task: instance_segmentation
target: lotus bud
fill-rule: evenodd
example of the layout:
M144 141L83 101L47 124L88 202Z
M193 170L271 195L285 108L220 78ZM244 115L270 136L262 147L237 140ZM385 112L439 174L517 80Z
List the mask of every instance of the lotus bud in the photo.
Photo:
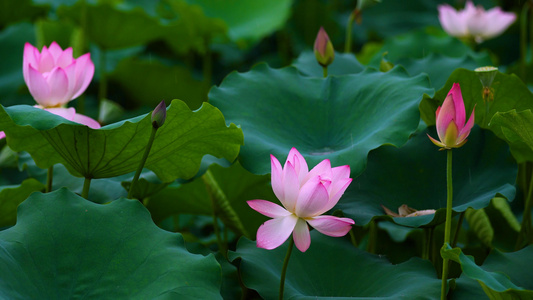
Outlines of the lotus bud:
M165 102L161 101L153 111L152 114L151 118L152 126L156 129L160 128L164 123L166 119L166 109Z
M315 40L314 49L314 53L318 63L323 67L326 67L332 63L334 59L334 55L335 55L333 46L326 31L321 27L319 31Z

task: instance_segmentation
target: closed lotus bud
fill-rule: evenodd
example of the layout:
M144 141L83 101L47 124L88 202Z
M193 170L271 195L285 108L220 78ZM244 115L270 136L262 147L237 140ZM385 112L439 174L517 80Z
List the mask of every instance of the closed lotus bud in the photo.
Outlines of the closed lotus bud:
M166 109L165 102L161 101L155 109L153 110L151 118L152 126L157 129L161 127L164 123L166 119Z
M314 53L318 63L323 67L326 67L333 62L335 53L334 54L334 49L332 44L325 30L321 27L319 31L315 40L314 49Z

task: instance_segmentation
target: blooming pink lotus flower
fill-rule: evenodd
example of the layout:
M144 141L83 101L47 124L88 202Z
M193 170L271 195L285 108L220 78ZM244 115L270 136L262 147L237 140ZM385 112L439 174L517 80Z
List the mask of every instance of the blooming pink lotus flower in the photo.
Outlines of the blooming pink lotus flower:
M464 102L462 96L459 83L454 83L445 100L442 106L437 108L436 113L436 125L439 141L428 135L431 141L442 149L458 148L464 145L469 134L474 124L474 116L475 106L467 123L465 124L466 119Z
M85 54L76 59L73 58L73 51L70 47L64 50L54 41L48 49L45 45L41 52L29 43L25 43L23 59L23 75L30 92L38 104L46 108L51 107L63 106L71 100L76 98L82 94L88 86L94 74L94 65L90 57L90 53Z
M311 242L308 224L320 232L329 236L338 237L343 236L348 233L354 223L352 219L323 215L337 203L352 180L349 176L351 171L348 165L332 168L328 159L322 161L310 171L304 158L296 149L292 148L283 167L275 157L271 154L271 179L273 191L284 207L265 200L251 200L246 202L251 208L266 216L273 218L260 226L257 233L257 246L261 248L270 249L276 248L285 242L292 233L295 244L300 251L305 252L309 247Z
M514 13L503 12L498 6L487 11L481 6L475 6L471 1L467 1L466 5L464 10L456 10L448 4L438 5L440 23L445 31L452 36L463 38L472 38L478 43L499 35L509 27L517 19Z

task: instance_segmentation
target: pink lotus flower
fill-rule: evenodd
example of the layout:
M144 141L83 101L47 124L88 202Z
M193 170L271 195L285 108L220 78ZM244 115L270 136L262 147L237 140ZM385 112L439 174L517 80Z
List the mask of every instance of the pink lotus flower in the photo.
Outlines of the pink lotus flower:
M64 50L54 41L48 49L45 45L41 52L29 43L25 43L23 58L23 74L25 82L28 87L30 92L38 104L34 106L60 116L68 120L88 126L94 129L101 128L100 124L95 120L86 116L76 113L74 108L68 108L64 107L69 101L74 99L81 95L88 86L94 75L94 65L90 57L90 53L85 54L76 59L73 58L73 52L71 47ZM0 131L0 139L5 138L5 133Z
M23 59L23 75L30 92L38 104L46 108L53 107L62 106L81 95L88 86L94 74L94 65L90 57L90 53L85 54L76 59L73 58L72 48L68 48L63 51L56 42L53 42L48 49L45 45L41 52L29 43L25 44Z
M335 54L334 50L333 45L327 33L322 26L319 31L315 40L314 47L314 53L318 63L323 67L326 67L332 63L334 59Z
M464 102L462 96L459 83L454 83L443 103L442 107L438 107L436 111L436 125L439 141L428 135L431 141L442 149L458 148L464 145L469 134L474 124L474 116L475 106L467 123L465 124L466 119Z
M463 38L469 38L473 39L478 43L499 35L509 27L517 19L514 13L503 12L498 6L487 11L481 6L475 7L471 1L467 1L465 9L458 11L446 3L438 6L440 23L445 31L452 36Z
M275 157L271 154L271 179L273 191L284 207L265 200L251 200L246 202L251 208L266 216L273 218L260 226L257 233L257 247L268 249L276 248L285 242L292 233L295 244L300 251L305 252L309 247L311 242L308 224L325 235L336 237L344 236L351 228L354 223L352 219L321 215L334 207L352 180L349 176L351 171L348 165L332 168L328 159L322 161L310 171L304 158L296 149L292 148L283 167Z

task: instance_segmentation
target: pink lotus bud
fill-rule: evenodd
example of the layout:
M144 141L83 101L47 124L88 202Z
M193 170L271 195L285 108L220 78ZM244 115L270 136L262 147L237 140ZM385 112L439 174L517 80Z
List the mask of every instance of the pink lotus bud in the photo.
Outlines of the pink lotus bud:
M152 114L151 118L152 126L157 129L163 125L166 119L166 109L165 102L161 101L153 111Z
M500 7L493 8L487 11L481 6L475 7L471 1L467 1L465 8L458 11L446 3L438 6L440 22L443 28L449 35L461 38L472 39L479 43L483 41L499 35L505 31L511 24L515 22L516 18L515 14L502 11Z
M431 141L437 146L442 147L440 150L445 149L458 148L464 145L469 134L474 124L474 108L467 123L465 124L466 119L464 102L462 96L459 83L454 83L452 87L444 101L442 106L437 108L436 113L436 123L437 133L440 141L437 140L428 135Z
M274 193L284 207L265 200L251 200L246 202L251 208L266 216L273 218L260 226L257 233L257 247L268 249L276 248L285 242L292 233L296 247L304 253L309 247L311 242L308 224L321 233L329 236L338 237L343 236L349 232L354 221L348 218L341 218L323 214L335 206L351 182L350 173L350 167L346 165L332 168L328 159L321 162L310 171L304 157L294 148L292 148L283 167L275 157L271 154L271 180Z
M63 106L68 102L80 96L88 86L94 74L94 65L90 57L90 53L85 54L76 59L73 58L73 54L72 48L63 49L55 42L52 43L48 49L45 45L41 52L29 43L25 43L23 58L23 75L30 92L38 104L45 108Z
M314 53L316 58L318 62L322 67L326 67L333 62L335 53L334 54L334 49L332 44L325 30L321 27L319 31L315 40L314 49Z

